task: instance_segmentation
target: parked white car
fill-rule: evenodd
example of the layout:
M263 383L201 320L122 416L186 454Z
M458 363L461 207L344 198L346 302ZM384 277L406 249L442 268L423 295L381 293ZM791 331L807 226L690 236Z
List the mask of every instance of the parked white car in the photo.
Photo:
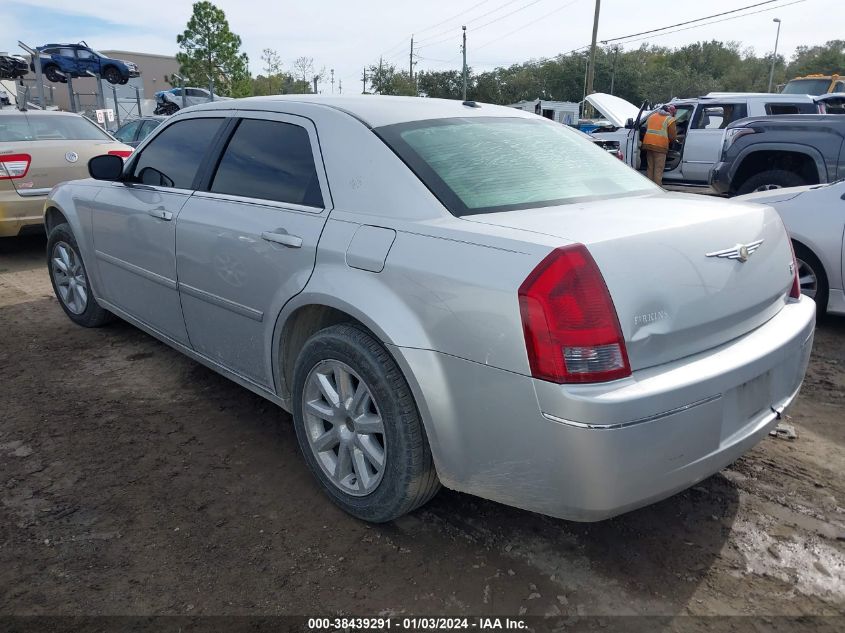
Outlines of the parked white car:
M799 278L802 293L815 299L819 312L845 314L845 296L843 280L845 273L845 181L841 180L833 183L800 187L775 189L739 196L735 200L759 203L774 207L779 213L792 239L799 270Z
M670 146L663 178L663 184L708 188L710 172L720 157L726 128L730 123L747 117L786 114L818 114L819 108L813 97L809 95L758 93L710 93L706 96L690 99L675 99L670 102L677 107L676 120L677 138ZM594 137L607 141L617 141L625 163L643 173L646 169L646 161L640 146L648 118L652 110L636 106L621 98L603 93L593 93L586 100L616 126L616 130L605 132L600 129L593 132Z

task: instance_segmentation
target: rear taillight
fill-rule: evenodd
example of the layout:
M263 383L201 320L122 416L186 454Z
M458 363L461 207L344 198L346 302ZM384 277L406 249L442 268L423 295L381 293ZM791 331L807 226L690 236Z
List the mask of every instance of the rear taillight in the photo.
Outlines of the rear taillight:
M107 152L110 155L114 155L119 156L124 159L129 157L132 153L132 150L112 150Z
M27 154L7 154L5 155L0 155L0 179L16 179L23 178L27 173L31 163L31 156Z
M792 258L793 277L793 281L788 297L793 300L800 300L801 294L798 265L793 246L791 240L789 240Z
M594 260L584 245L578 244L555 249L535 268L519 288L518 297L530 367L533 377L557 383L585 383L607 381L629 376L631 372L623 336L614 306L603 278Z

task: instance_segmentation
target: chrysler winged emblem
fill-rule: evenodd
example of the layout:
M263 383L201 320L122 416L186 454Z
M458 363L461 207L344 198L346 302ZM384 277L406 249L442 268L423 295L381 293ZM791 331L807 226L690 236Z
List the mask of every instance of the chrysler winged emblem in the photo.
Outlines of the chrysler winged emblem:
M758 250L765 240L761 239L745 244L738 243L733 247L722 250L706 253L706 257L716 257L737 260L743 263L747 261L752 254Z

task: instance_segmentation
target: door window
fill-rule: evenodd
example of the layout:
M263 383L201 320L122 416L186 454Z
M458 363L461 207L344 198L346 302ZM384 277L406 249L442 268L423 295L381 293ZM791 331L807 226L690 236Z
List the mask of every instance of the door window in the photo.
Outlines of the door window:
M210 188L212 192L255 198L322 208L323 202L309 135L305 128L293 124L271 121L244 119L240 123L224 152Z
M797 114L813 114L817 113L817 109L814 104L804 103L770 103L765 105L765 110L768 115Z
M145 147L133 167L133 181L152 185L186 189L191 189L202 161L223 122L223 118L197 118L175 122L165 129Z
M161 121L157 120L148 119L148 120L143 121L140 134L139 133L138 139L139 141L144 139L155 129L161 124Z
M77 55L80 60L87 60L94 59L96 56L90 51L82 49L77 49Z
M700 107L696 112L692 127L694 129L724 129L731 123L747 116L747 109L745 104L709 104Z

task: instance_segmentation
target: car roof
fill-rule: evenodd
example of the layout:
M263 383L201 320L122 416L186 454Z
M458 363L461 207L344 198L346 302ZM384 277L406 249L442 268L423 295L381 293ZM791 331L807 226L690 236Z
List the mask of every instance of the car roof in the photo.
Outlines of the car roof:
M29 116L83 116L77 113L55 110L51 110L29 109L22 111L16 108L9 109L0 109L0 114L4 115L9 114L25 114Z
M341 96L305 94L301 95L279 95L213 102L187 108L182 112L221 109L256 110L286 112L286 104L302 104L331 108L345 112L371 127L379 127L393 124L424 120L456 117L473 118L488 116L518 118L537 118L536 114L507 107L483 103L476 104L476 107L464 105L462 101L456 100L414 97L371 95Z
M768 101L789 101L804 100L812 103L813 97L809 95L795 94L767 93L733 92L712 92L700 97L701 100L710 99L741 98L750 99L764 99Z

